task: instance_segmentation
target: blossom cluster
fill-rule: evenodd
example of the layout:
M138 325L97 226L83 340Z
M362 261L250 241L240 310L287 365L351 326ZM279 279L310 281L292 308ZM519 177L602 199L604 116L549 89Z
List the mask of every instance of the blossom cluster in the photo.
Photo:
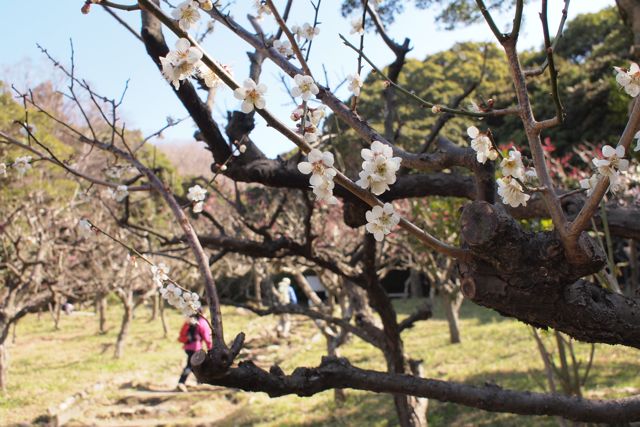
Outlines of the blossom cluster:
M365 216L367 221L366 228L367 232L373 234L376 241L382 241L385 235L389 234L394 227L399 224L400 218L391 203L385 203L384 206L374 206L371 210L366 212Z
M401 161L400 157L393 157L393 151L391 147L379 141L373 141L370 149L361 149L361 155L364 161L362 164L362 170L359 174L359 179L356 184L365 189L370 188L371 192L376 195L380 195L390 189L389 185L395 184L396 178L396 174L400 167Z
M184 38L180 38L176 42L174 50L169 51L166 57L159 57L162 68L162 74L178 91L181 81L194 76L200 77L204 81L206 86L210 88L215 88L220 84L220 80L216 74L202 61L203 54L201 50L196 47L192 46L188 39Z
M351 27L350 34L364 35L364 28L363 21L361 17L357 17L351 20Z
M191 316L197 314L202 305L200 301L199 296L197 293L184 290L172 283L170 283L165 287L161 287L159 291L163 298L171 305L178 309L186 316Z
M263 4L263 0L254 0L254 8L256 9L257 15L257 19L260 20L265 16L263 15L269 15L273 14L269 6L264 3Z
M129 194L128 187L125 185L118 185L115 189L111 188L107 190L107 194L118 202L122 202Z
M273 47L282 55L286 57L290 57L294 55L294 51L293 51L291 43L287 40L275 40L273 43Z
M640 68L637 63L632 62L628 70L620 67L613 67L616 73L616 80L619 85L624 89L626 93L632 97L637 97L640 93Z
M310 23L306 23L301 26L295 25L291 26L291 31L298 39L302 39L311 40L320 33L320 28L316 26L312 26Z
M162 75L178 90L181 81L195 75L198 69L197 67L203 55L202 51L196 47L192 47L190 41L184 38L180 38L176 42L174 50L169 51L166 57L159 57L162 67Z
M609 190L616 192L621 190L623 186L623 181L621 176L621 172L626 172L629 168L629 161L624 159L625 153L625 147L620 145L615 148L608 145L602 146L602 154L604 158L601 159L595 158L591 160L597 172L590 177L580 181L581 188L586 189L589 196L592 192L601 177L608 177L610 185Z
M9 167L13 168L18 174L18 175L22 176L28 172L32 167L31 162L33 157L26 155L28 156L17 157L12 164L7 164L3 162L0 163L0 178L7 178L8 176Z
M333 188L336 186L333 180L337 173L333 166L334 162L334 157L332 153L328 152L322 152L317 149L312 149L309 153L306 161L298 163L298 170L304 174L311 174L309 183L318 200L323 200L330 204L337 204L337 199L333 194Z
M161 295L171 305L179 309L186 316L190 316L196 314L201 307L201 303L198 294L194 292L190 292L181 288L174 283L170 283L165 286L165 282L170 281L168 274L170 268L163 263L151 266L151 270L153 277L153 282L158 288Z
M477 161L483 164L485 163L487 159L494 160L498 157L498 152L494 148L492 142L487 133L480 132L475 126L470 126L467 130L468 135L471 139L471 147L476 153Z
M298 105L293 111L289 117L294 121L301 121L298 125L298 132L303 135L305 141L310 144L317 142L320 136L319 126L326 113L324 106L316 108L306 107L306 115L305 112L305 105Z
M209 12L213 7L213 3L209 0L186 0L176 6L172 13L173 18L178 21L179 27L184 31L189 31L189 29L199 21L200 17L199 8Z
M530 195L525 193L520 181L525 180L525 168L523 163L521 154L517 149L513 148L509 153L508 157L503 158L500 165L503 176L502 178L497 179L498 188L497 191L501 197L504 204L507 204L513 207L526 206L527 202L530 198Z
M361 77L359 73L355 73L347 76L348 88L348 90L356 96L359 96L360 94L361 87L363 86L363 82Z
M187 196L187 199L191 201L193 208L192 208L194 213L199 213L203 211L204 205L204 201L206 197L207 190L203 188L199 185L196 185L189 188Z

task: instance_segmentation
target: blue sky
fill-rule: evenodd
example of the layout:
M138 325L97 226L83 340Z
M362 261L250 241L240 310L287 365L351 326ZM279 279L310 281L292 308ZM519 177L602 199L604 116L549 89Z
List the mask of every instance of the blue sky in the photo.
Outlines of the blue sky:
M89 81L98 92L111 97L118 97L128 79L129 87L121 115L128 128L138 128L148 135L163 125L167 116L184 117L186 113L147 55L142 44L99 7L94 6L89 16L80 14L81 0L48 0L8 1L0 2L0 13L5 17L0 33L5 42L0 45L0 79L25 87L52 78L52 67L36 47L37 42L63 63L68 63L70 55L69 40L73 39L77 74ZM472 25L453 31L442 31L434 22L434 13L408 8L388 30L395 40L411 39L413 48L410 57L422 59L428 54L446 49L459 40L493 41L492 35L485 24ZM348 74L355 71L356 58L353 52L339 41L338 32L349 37L350 19L339 15L339 0L324 0L320 11L321 33L314 41L310 62L314 74L323 76L322 65L326 66L331 84L335 86ZM248 73L246 54L249 46L233 36L219 24L204 44L205 49L220 62L230 65L237 80L243 80ZM280 81L280 72L269 63L264 69L262 81L269 86L267 105L270 110L287 117L293 106ZM519 45L521 49L541 46L542 38L537 12L540 6L540 0L532 0L527 7L526 19ZM259 121L253 138L270 157L290 149L293 145ZM394 58L374 33L366 36L365 49L374 62L383 67ZM223 124L227 110L238 109L238 103L227 88L219 89L213 116ZM569 10L570 18L580 13L591 12L615 4L614 0L573 0ZM307 0L297 0L293 9L290 24L313 21L313 11ZM192 122L186 122L165 133L164 142L189 141L194 129ZM244 24L246 14L252 11L252 0L237 0L231 10L234 17ZM554 0L550 2L550 23L557 26L563 1ZM139 29L139 12L118 12L133 28ZM267 15L262 25L267 33L275 27L275 22ZM504 16L498 20L506 27L512 17ZM339 95L347 97L346 89L340 89ZM174 38L166 31L165 36L173 42ZM277 0L275 5L282 5L285 1Z

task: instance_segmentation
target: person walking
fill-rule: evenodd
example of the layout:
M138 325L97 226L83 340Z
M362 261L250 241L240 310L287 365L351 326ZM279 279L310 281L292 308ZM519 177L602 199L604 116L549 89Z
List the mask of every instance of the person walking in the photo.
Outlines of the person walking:
M281 305L297 304L297 298L295 292L291 286L291 282L288 277L284 277L278 284L277 289L277 294L278 304ZM285 338L289 336L291 325L291 318L289 314L283 312L280 317L276 330L277 336L280 337Z
M209 324L202 314L200 309L197 314L189 317L182 326L178 340L179 342L183 343L183 348L187 356L187 363L180 376L177 388L184 392L188 391L185 383L187 378L192 371L191 366L191 356L203 348L203 340L206 345L208 351L212 349L212 333Z

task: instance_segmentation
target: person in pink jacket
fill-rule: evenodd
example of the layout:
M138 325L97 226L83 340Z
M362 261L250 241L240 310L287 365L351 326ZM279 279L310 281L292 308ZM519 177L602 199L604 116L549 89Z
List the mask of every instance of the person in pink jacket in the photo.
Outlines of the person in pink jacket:
M187 363L179 379L178 388L183 391L187 391L185 383L187 378L192 371L190 359L194 353L200 351L203 347L203 340L208 351L212 348L212 333L208 322L202 315L201 310L197 315L191 316L182 326L178 340L183 344L183 348L187 356Z

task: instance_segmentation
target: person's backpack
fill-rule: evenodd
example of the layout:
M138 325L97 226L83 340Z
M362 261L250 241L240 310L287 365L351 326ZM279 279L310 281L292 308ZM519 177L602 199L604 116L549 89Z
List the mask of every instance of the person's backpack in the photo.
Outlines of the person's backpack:
M196 341L197 341L199 335L197 326L199 325L195 324L190 324L187 333L187 339L186 343L192 343Z
M192 343L198 340L199 333L198 330L198 324L185 323L182 329L178 340L182 343L187 344Z

